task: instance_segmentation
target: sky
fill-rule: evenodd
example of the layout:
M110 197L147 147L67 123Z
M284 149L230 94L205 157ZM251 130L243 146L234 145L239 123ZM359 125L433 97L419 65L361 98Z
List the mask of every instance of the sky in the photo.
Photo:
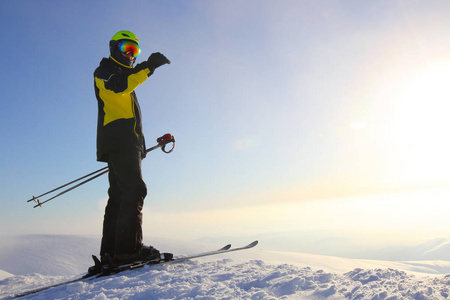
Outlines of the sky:
M157 137L170 132L176 137L174 153L151 152L141 165L148 190L144 211L144 235L163 236L189 240L213 237L255 237L279 233L315 232L329 237L350 234L378 246L393 242L404 243L450 235L450 204L449 111L450 79L450 3L446 1L223 1L202 0L184 1L134 1L125 5L123 1L37 1L19 0L0 2L1 25L6 46L1 47L3 71L0 75L2 89L0 107L1 156L0 161L0 234L50 233L55 234L100 234L108 184L106 175L36 209L26 200L105 166L95 160L97 106L93 85L93 72L102 58L109 56L108 41L118 30L130 30L138 36L142 51L136 62L145 61L152 52L163 52L173 63L160 68L136 91L141 107L147 146L155 146Z

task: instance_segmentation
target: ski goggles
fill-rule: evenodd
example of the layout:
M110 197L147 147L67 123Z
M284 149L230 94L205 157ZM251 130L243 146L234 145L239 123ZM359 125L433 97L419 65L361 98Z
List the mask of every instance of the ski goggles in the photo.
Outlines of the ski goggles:
M135 59L138 55L139 56L141 50L138 44L134 43L135 42L124 40L126 41L122 41L119 43L119 47L120 51L126 54L131 53Z

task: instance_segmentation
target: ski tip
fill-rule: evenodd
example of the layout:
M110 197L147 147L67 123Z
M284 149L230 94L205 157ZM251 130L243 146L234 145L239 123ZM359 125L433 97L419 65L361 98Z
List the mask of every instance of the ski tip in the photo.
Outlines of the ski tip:
M227 250L231 248L231 244L229 244L220 249L217 251L223 251Z
M254 247L258 244L258 240L255 240L255 241L251 243L247 246L246 247L246 248L250 248Z

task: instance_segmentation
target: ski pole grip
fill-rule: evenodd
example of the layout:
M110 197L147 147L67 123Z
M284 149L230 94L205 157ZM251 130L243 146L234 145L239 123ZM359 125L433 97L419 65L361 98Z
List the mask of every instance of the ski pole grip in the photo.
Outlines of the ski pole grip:
M171 153L173 150L175 146L175 140L173 136L169 133L158 138L157 141L158 145L160 145L163 152L167 153ZM170 150L166 151L165 147L168 143L172 143L172 147Z

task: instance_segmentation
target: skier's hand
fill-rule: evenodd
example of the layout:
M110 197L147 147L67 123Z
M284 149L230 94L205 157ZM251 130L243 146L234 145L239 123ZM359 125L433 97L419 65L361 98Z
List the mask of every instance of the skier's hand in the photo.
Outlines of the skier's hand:
M151 54L147 61L148 65L150 69L155 69L165 64L170 64L170 60L169 60L162 54L158 52Z

